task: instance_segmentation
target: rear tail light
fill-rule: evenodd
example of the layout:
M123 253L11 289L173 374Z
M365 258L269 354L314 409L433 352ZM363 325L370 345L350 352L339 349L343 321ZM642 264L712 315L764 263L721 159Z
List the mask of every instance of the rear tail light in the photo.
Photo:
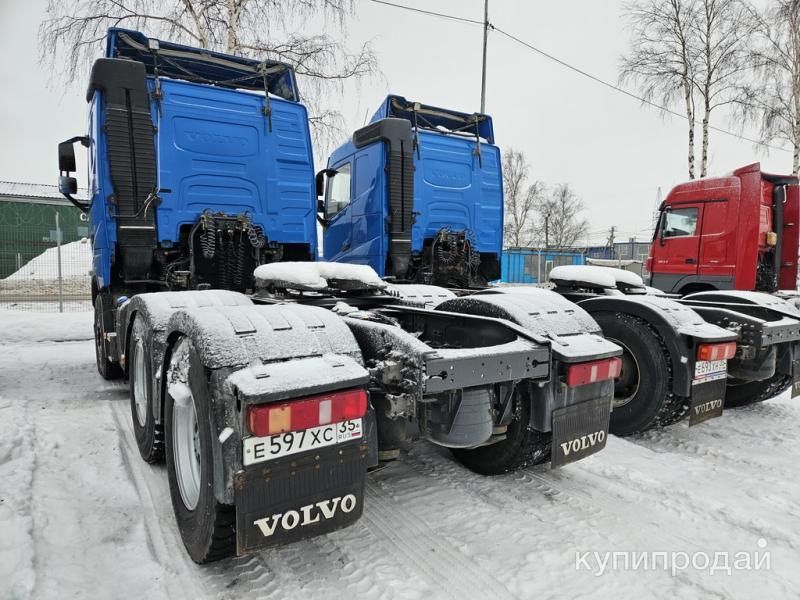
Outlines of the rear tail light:
M248 428L252 434L259 437L300 430L361 418L366 413L367 395L364 389L354 389L334 392L286 402L253 406L249 406L247 416Z
M707 361L728 360L734 358L736 351L736 342L725 342L727 343L707 344L699 344L697 351L697 361Z
M605 359L589 362L571 365L567 368L566 379L567 386L574 387L620 377L622 362L620 358L614 357L615 358Z

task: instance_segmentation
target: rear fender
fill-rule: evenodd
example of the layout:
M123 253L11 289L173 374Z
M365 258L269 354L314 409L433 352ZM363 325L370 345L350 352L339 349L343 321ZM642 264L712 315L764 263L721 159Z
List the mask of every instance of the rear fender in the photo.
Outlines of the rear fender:
M566 363L582 362L620 355L619 347L603 338L599 326L583 308L553 292L539 288L497 288L469 296L458 298L439 304L437 310L486 316L508 320L526 329L536 341L550 345L555 358Z
M657 296L630 296L597 297L581 301L580 305L591 314L606 312L628 314L643 320L654 327L666 346L673 368L673 393L683 397L690 397L697 345L703 342L717 342L734 341L738 337L735 333L706 322L695 311L671 299Z
M209 306L253 306L249 297L237 292L222 290L194 290L190 291L160 292L139 294L124 302L118 309L116 325L117 337L121 351L120 362L128 376L128 366L126 358L130 353L130 337L134 321L137 315L141 315L146 322L151 335L151 348L153 371L152 408L156 423L163 422L162 408L163 400L161 381L167 342L166 326L170 316L177 310Z

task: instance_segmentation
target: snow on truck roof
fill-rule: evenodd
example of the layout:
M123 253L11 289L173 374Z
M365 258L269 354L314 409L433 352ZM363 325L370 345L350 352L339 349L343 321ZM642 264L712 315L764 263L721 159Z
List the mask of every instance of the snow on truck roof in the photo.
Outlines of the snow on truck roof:
M575 284L584 284L589 286L610 289L616 288L620 284L626 287L632 287L645 288L644 283L640 275L621 269L587 265L566 265L553 268L548 278L556 283Z
M253 273L259 285L272 285L276 287L315 291L319 291L340 286L331 284L330 281L343 282L348 282L347 288L376 289L382 289L387 287L387 283L381 279L373 269L366 265L324 262L280 262L258 266Z

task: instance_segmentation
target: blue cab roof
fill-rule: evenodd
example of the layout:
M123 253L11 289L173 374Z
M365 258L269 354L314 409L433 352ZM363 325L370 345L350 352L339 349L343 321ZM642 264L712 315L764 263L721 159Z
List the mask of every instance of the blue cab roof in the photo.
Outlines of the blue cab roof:
M277 61L252 59L150 38L141 32L118 28L109 28L106 39L106 58L124 58L143 63L149 75L153 75L157 67L159 75L199 83L258 91L266 91L284 99L297 102L299 98L294 71L291 65Z
M390 117L407 119L420 128L450 133L476 134L494 145L494 138L492 118L488 115L479 113L466 113L411 101L399 95L389 94L372 117L371 122Z

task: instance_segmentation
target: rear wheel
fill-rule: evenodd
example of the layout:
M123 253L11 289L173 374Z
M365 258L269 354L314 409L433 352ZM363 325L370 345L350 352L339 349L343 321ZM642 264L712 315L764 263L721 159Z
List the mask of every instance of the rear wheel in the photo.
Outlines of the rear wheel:
M762 381L746 382L740 383L729 380L726 390L725 404L726 408L735 408L757 403L776 397L785 391L791 386L793 379L790 375L777 373L771 377Z
M153 406L153 392L154 370L159 367L152 364L152 334L145 319L141 314L137 314L132 327L129 344L128 361L132 419L135 436L142 459L150 463L161 462L164 457L164 444L163 425L156 422Z
M470 469L484 475L496 475L515 471L526 466L542 463L550 459L552 437L550 433L539 432L529 427L531 401L519 386L514 390L514 418L508 426L505 440L489 445L471 449L451 449L456 459Z
M656 426L669 424L681 416L682 401L672 394L671 365L665 348L656 332L643 320L621 313L597 313L592 315L600 326L605 337L623 349L621 374L615 381L613 408L610 420L610 430L613 434L623 436L647 430Z
M216 500L213 489L214 473L209 397L204 367L198 354L187 338L181 338L174 347L167 375L167 392L165 400L165 430L167 470L172 503L183 542L192 559L198 563L206 563L232 556L235 552L236 536L234 507L220 503Z
M94 333L95 339L96 361L98 371L103 378L109 380L120 379L123 375L123 371L118 362L112 362L108 354L106 342L107 336L106 334L114 331L113 313L111 309L113 300L111 295L107 292L101 292L96 295L94 306Z

